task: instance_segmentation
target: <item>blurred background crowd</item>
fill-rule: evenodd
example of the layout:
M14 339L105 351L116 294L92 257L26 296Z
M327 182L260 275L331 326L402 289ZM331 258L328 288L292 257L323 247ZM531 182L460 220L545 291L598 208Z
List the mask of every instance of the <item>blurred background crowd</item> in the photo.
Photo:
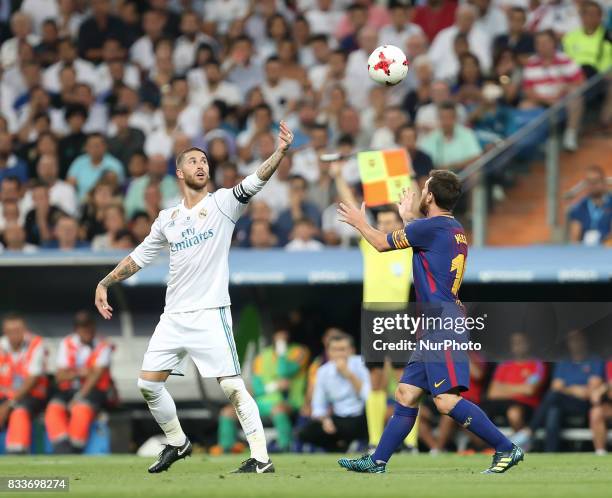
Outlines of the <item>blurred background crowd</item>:
M129 249L143 240L159 211L178 202L182 192L173 167L176 153L194 144L207 150L212 188L231 187L274 151L278 121L284 118L296 135L291 153L236 227L235 246L262 248L313 249L354 243L351 233L335 220L336 185L328 164L318 160L321 152L333 150L348 155L361 150L405 148L420 184L432 168L462 169L594 75L608 71L612 64L612 48L607 29L612 22L608 6L591 0L423 0L414 1L330 0L90 0L0 0L0 241L6 250L32 252L41 249ZM403 49L411 63L406 80L394 87L376 86L367 76L367 55L380 44L394 44ZM597 243L608 237L612 213L603 171L590 171L595 210L604 208L597 220ZM567 151L577 150L584 105L579 98L568 107L562 142ZM572 217L575 241L584 238L596 214L586 201ZM603 103L596 116L604 130L612 124L612 93L603 85ZM341 175L360 198L359 172L354 157L343 165ZM504 177L494 181L493 196L503 197Z

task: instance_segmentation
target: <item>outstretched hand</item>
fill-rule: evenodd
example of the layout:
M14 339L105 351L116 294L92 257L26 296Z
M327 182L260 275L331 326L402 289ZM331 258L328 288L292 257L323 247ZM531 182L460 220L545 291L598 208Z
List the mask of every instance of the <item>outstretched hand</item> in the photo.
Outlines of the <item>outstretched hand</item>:
M413 206L417 193L413 190L402 189L403 190L398 203L398 207L399 213L404 223L414 220Z
M108 320L112 318L112 314L113 308L108 304L107 293L107 288L100 284L96 287L95 296L95 305L101 315L104 319Z
M339 203L337 211L339 215L339 221L346 223L358 229L360 225L361 227L364 223L367 224L367 220L365 208L366 207L365 202L362 202L360 210L355 207L341 202Z
M284 121L280 121L280 128L278 137L279 141L279 147L283 152L287 151L290 147L293 140L294 136L290 129Z

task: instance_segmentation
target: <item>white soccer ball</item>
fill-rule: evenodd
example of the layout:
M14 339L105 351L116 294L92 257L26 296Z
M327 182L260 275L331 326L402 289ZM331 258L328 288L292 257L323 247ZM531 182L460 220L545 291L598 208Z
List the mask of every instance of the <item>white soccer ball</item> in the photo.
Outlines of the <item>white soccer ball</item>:
M405 55L401 49L392 45L382 45L374 50L368 59L368 72L371 79L378 83L389 86L396 85L404 79L408 70L408 61Z

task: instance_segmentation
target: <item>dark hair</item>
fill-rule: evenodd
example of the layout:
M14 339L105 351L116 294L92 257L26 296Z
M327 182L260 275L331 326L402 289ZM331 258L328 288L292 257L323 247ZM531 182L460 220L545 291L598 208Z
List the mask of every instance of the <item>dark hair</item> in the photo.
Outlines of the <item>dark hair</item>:
M15 320L20 320L25 323L25 318L21 313L15 312L8 312L2 317L2 321L3 323L8 321Z
M456 105L454 102L450 101L444 101L438 105L438 110L440 111L447 110L451 110L455 112L456 114Z
M106 138L104 134L100 132L91 132L87 137L87 139L88 141L93 138L100 138L105 144L106 142Z
M338 142L338 146L343 145L351 146L352 148L355 144L355 141L353 137L349 134L344 134L339 137Z
M549 37L556 45L557 40L556 37L554 30L550 29L544 29L546 30L539 31L535 33L535 38L542 37L540 36L545 36Z
M206 156L204 157L207 157L205 151L200 148L196 147L190 147L180 152L176 159L176 168L179 169L181 168L185 158L185 155L190 152L196 151L200 152Z
M95 325L95 320L91 313L85 310L79 310L75 315L73 319L74 328L82 326L91 327Z
M448 211L452 211L462 193L462 188L460 180L456 174L448 170L435 170L430 173L430 178L428 181L428 190L433 196L437 206Z
M601 5L596 1L592 0L586 0L582 3L582 7L583 11L588 7L592 7L596 8L599 12L600 15L603 15L604 12Z
M327 45L328 41L328 36L324 34L320 33L316 33L318 34L311 35L308 41L308 45L309 44L320 41L326 43Z
M518 6L514 6L509 9L510 14L511 13L519 13L525 16L527 15L527 14L526 10L522 7Z
M139 210L134 213L130 219L130 223L134 223L137 219L143 218L147 220L149 223L150 219L150 218L148 214L144 211Z
M354 345L354 340L352 336L346 333L342 332L335 332L328 338L328 342L327 347L328 347L334 342L344 341L348 341L351 347L355 346Z
M0 181L0 185L5 182L11 182L16 183L18 188L20 188L22 184L22 182L19 177L12 175L8 175L10 176L6 176Z
M78 115L82 116L84 120L87 120L88 114L87 108L81 104L72 104L67 107L65 113L65 118L67 121L74 116Z
M402 220L399 214L397 207L391 204L387 204L389 205L384 205L376 208L375 210L376 216L378 219L378 215L383 214L391 213L395 215L399 221L403 221Z
M307 180L302 176L301 175L293 174L295 175L290 175L288 178L288 182L291 182L296 180L300 181L303 184L304 188L307 188L308 184Z
M269 57L268 58L266 61L266 65L272 62L279 62L280 64L280 60L278 56L274 55L273 55Z

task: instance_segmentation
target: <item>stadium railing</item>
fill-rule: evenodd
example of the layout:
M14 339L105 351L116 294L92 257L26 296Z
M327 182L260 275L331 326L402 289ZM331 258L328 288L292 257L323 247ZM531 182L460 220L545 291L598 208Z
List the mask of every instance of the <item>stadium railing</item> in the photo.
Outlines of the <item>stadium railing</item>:
M464 182L465 192L471 191L472 235L472 245L477 246L485 245L488 211L486 176L492 172L501 170L511 163L521 152L525 153L525 143L531 141L534 136L546 135L544 150L546 173L546 204L547 222L556 238L560 239L564 224L558 217L560 200L559 189L560 122L564 119L567 107L577 99L587 97L601 84L612 79L612 70L595 75L558 102L504 140L497 143L477 160L460 172L459 176Z

